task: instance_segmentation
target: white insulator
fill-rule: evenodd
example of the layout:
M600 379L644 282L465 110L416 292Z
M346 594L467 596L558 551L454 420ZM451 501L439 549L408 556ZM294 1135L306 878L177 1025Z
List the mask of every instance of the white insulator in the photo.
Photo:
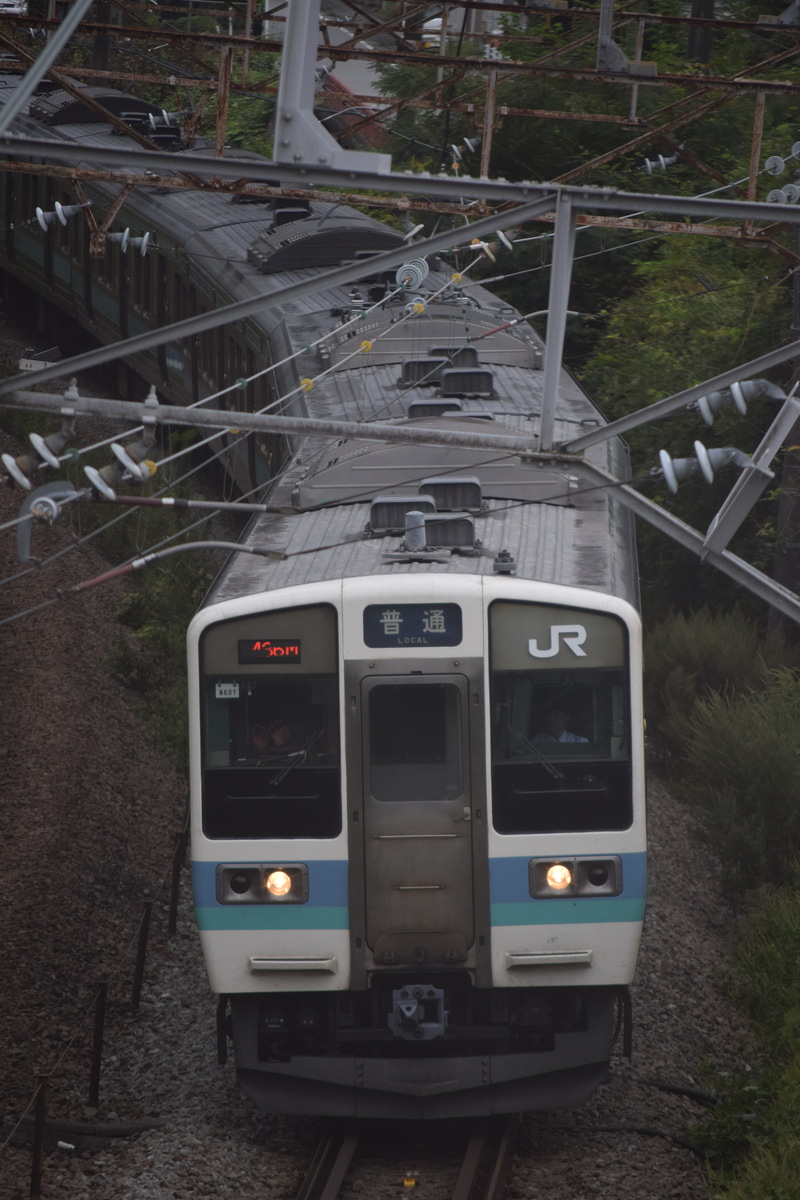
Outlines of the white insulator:
M775 176L782 174L784 172L786 164L784 159L777 155L771 155L766 161L764 167L764 171L768 174Z
M768 203L786 203L787 201L783 189L774 189L768 193L767 200Z
M678 481L673 466L673 462L671 457L665 449L659 450L659 458L664 479L670 491L676 495L678 488Z
M714 475L714 470L711 462L709 458L709 454L705 446L699 440L692 443L700 469L706 481L709 485L713 483Z
M734 382L729 389L735 406L740 415L746 415L747 410L747 406L742 387L739 382Z
M790 203L796 203L800 198L800 187L796 184L786 184L782 190L785 198L785 202Z
M402 265L396 273L396 281L398 285L413 289L418 288L429 274L428 262L421 258L416 258Z

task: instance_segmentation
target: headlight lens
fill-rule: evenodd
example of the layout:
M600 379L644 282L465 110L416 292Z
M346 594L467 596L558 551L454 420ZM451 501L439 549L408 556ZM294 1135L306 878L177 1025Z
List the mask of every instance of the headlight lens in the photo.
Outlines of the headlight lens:
M545 878L548 886L555 891L562 891L570 887L572 883L572 873L568 867L561 863L553 863L546 871Z
M276 898L286 896L291 891L292 885L292 878L286 871L279 869L270 872L266 877L264 886L269 893Z

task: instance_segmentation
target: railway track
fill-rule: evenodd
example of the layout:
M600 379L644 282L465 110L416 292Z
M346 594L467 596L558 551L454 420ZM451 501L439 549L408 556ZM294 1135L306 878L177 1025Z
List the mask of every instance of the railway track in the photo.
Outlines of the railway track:
M460 1160L455 1181L438 1194L449 1196L449 1200L501 1200L510 1161L518 1116L490 1118L457 1135L461 1143ZM295 1200L337 1200L342 1196L345 1183L362 1168L364 1161L374 1156L376 1148L374 1131L355 1125L327 1132L317 1145L311 1163ZM452 1139L447 1137L444 1151L432 1151L429 1146L424 1153L431 1172L452 1175L453 1156L449 1149ZM416 1179L409 1171L406 1155L398 1172L409 1192L415 1185ZM392 1140L391 1159L395 1160L403 1137L395 1133ZM385 1130L378 1140L383 1143L381 1158L386 1156Z

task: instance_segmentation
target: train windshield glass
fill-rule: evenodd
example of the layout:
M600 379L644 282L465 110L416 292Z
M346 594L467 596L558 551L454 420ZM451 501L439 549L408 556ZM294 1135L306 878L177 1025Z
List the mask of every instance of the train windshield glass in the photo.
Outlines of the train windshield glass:
M203 824L206 835L213 838L265 838L334 837L341 831L341 804L339 734L339 698L335 612L326 605L247 616L208 627L203 636Z
M577 831L627 828L632 821L630 746L625 626L619 619L605 614L540 605L497 602L491 609L492 651L492 782L494 827L502 833Z
M369 695L369 774L371 795L378 801L431 800L447 800L460 795L463 789L462 772L461 696L455 684L426 682L418 684L382 684L371 689Z

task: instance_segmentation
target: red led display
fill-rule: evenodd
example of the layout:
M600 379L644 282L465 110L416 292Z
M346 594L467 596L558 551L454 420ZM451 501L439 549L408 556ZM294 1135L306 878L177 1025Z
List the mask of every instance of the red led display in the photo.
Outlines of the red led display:
M301 660L301 641L296 639L251 639L238 641L238 660L240 664L272 664L293 662L298 664Z

